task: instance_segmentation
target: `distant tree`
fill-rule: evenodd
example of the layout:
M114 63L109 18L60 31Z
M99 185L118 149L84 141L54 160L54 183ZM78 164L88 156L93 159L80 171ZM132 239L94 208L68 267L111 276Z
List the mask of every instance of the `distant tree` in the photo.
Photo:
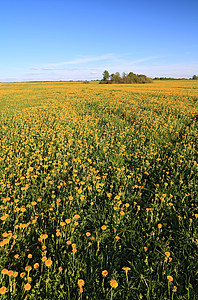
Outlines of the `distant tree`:
M194 80L198 80L198 76L197 75L193 75L192 79Z
M120 83L121 81L121 76L119 72L114 73L116 74L112 74L114 75L113 78L113 82L116 83ZM112 77L111 76L111 78L112 78Z
M139 74L139 75L132 72L131 72L128 74L123 72L121 77L120 72L112 73L110 76L109 73L106 69L103 73L103 78L100 82L101 84L104 83L117 83L122 84L124 83L128 84L139 83L151 83L152 81L152 79L147 77L146 75Z
M110 76L112 82L113 82L115 78L115 74L113 72Z
M105 81L109 79L110 75L108 71L106 70L105 70L102 75L103 75L103 80Z

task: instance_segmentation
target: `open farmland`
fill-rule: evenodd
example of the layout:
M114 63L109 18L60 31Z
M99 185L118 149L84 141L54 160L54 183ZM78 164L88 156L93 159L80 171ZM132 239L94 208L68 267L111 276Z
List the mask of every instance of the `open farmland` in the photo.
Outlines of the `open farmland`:
M198 81L155 81L151 84L139 85L107 85L58 82L0 84L0 169L0 292L2 299L122 299L135 300L198 299L198 142Z

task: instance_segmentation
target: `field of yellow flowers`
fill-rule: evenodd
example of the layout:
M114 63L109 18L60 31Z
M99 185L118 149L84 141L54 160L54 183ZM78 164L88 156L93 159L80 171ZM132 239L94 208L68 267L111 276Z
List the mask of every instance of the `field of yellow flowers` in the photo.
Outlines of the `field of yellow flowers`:
M185 299L194 300L198 299L198 132L198 81L155 81L151 84L141 85L107 85L59 82L0 83L0 299L47 299L88 299L101 300L105 299L152 300Z

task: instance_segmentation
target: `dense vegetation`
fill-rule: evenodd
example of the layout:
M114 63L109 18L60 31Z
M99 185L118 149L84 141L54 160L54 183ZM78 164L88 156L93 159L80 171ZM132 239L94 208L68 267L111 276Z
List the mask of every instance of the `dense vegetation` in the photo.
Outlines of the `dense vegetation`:
M152 80L188 80L185 78L179 78L165 77L156 77ZM198 80L198 76L197 75L193 75L191 79L190 77L189 80Z
M196 300L198 296L198 280L197 276L198 264L198 227L198 120L197 81L156 81L151 84L143 85L107 85L75 83L30 83L0 84L0 228L0 294L3 300L40 299L77 299L180 300Z
M108 71L106 69L103 73L103 79L99 82L102 83L115 83L124 84L128 84L141 83L139 84L146 83L151 83L152 81L152 79L147 77L146 75L138 74L136 74L132 72L128 73L129 74L124 73L123 72L122 77L119 72L114 73L110 75Z

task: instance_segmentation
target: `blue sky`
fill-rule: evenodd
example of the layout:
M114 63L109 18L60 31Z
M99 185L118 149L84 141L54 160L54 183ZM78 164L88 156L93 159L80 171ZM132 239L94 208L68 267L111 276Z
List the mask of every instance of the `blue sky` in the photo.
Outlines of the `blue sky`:
M101 79L103 71L107 69L110 73L117 72L132 72L149 76L191 77L195 74L198 75L198 0L168 0L164 1L148 0L135 1L123 0L96 1L92 0L33 0L17 0L1 0L0 5L0 81L57 80L82 80Z

